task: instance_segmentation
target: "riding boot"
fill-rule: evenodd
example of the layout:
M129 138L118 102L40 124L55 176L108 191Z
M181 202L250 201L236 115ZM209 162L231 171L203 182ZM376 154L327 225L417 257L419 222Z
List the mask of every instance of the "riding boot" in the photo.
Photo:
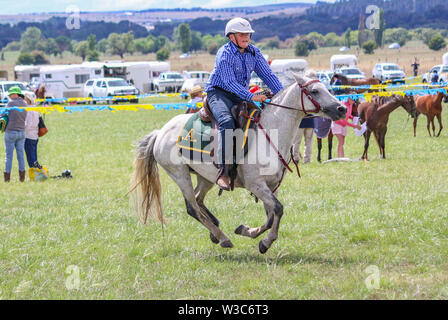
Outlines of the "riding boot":
M223 190L230 191L231 187L230 186L230 182L229 173L230 165L223 165L225 166L221 167L218 173L218 177L216 183L219 187L219 188Z
M20 182L24 182L25 180L25 171L19 171Z
M6 182L10 182L10 173L4 172L4 181Z

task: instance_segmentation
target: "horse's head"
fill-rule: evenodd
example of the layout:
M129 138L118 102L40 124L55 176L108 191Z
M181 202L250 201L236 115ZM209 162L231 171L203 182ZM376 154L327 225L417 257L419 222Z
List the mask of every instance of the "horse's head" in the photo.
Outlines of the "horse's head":
M417 111L414 97L411 95L407 95L401 98L404 100L402 105L405 110L410 114L412 118L416 118L417 116Z
M291 85L299 90L294 90L294 99L297 99L298 109L306 113L312 113L329 118L335 121L340 119L344 119L347 109L327 90L326 86L316 79L312 79L307 77L294 74L295 81L297 82Z

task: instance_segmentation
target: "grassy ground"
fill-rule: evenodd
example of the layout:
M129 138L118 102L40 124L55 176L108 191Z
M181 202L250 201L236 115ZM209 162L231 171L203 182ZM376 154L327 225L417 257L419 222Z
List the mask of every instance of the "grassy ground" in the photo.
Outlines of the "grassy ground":
M400 108L391 114L386 142L387 160L379 160L376 144L371 142L370 162L319 164L315 162L316 152L311 164L301 166L302 180L289 173L279 192L284 211L279 237L265 256L258 253L258 241L232 234L239 224L258 226L264 223L265 215L261 203L256 204L245 189L218 197L216 188L211 191L206 201L209 208L220 219L223 230L231 239L236 248L225 250L211 243L206 230L187 214L179 189L162 170L163 202L168 223L164 229L155 222L146 227L140 224L125 195L132 170L133 143L152 130L161 126L180 111L90 112L68 114L52 113L45 118L50 132L39 141L39 161L50 169L50 175L58 175L68 167L72 172L74 179L19 183L16 158L13 165L12 182L0 187L0 297L4 299L310 299L448 299L448 212L447 133L443 130L440 138L429 138L421 118L416 139L412 135L412 121L407 122L406 112ZM346 156L357 159L362 153L363 141L350 131L346 145ZM0 140L0 158L4 158L4 143ZM372 267L377 273L368 272Z

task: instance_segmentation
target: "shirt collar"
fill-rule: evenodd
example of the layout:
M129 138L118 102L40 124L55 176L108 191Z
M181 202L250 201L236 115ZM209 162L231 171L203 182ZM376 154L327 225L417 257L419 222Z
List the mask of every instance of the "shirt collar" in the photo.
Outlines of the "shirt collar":
M250 45L245 49L245 52L247 52L255 56L255 52L254 47L252 44L248 44ZM240 52L237 46L231 41L229 41L230 47L233 53L235 53Z

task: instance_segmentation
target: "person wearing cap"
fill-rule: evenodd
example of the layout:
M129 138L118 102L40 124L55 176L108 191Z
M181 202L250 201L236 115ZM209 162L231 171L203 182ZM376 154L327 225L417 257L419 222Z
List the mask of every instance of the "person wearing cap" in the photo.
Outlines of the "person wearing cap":
M219 127L217 160L219 169L218 177L216 182L221 189L226 190L230 190L229 170L233 164L232 160L226 158L226 153L228 158L233 158L230 152L226 152L226 147L225 134L226 130L235 130L235 124L230 111L232 106L243 101L250 101L263 102L267 99L266 95L256 95L249 91L249 84L253 70L259 76L274 94L277 94L283 87L280 81L273 73L268 63L259 49L250 43L251 35L254 31L248 21L242 18L234 18L227 23L225 30L225 35L230 41L218 50L215 61L215 65L209 80L205 88L209 105L214 117L217 121ZM233 149L228 146L229 150Z
M203 101L202 94L203 96L203 89L201 86L197 85L191 89L189 93L191 98L188 103L193 103L195 104Z
M25 164L24 155L25 133L25 123L27 112L26 110L19 110L13 109L1 112L0 116L4 114L8 114L8 123L6 128L4 137L5 143L6 158L5 162L4 181L9 183L10 179L10 174L12 169L13 153L15 148L19 167L19 178L22 183L25 179ZM6 106L6 108L10 108L17 107L22 108L27 106L20 88L16 86L10 88L8 95L10 100Z

